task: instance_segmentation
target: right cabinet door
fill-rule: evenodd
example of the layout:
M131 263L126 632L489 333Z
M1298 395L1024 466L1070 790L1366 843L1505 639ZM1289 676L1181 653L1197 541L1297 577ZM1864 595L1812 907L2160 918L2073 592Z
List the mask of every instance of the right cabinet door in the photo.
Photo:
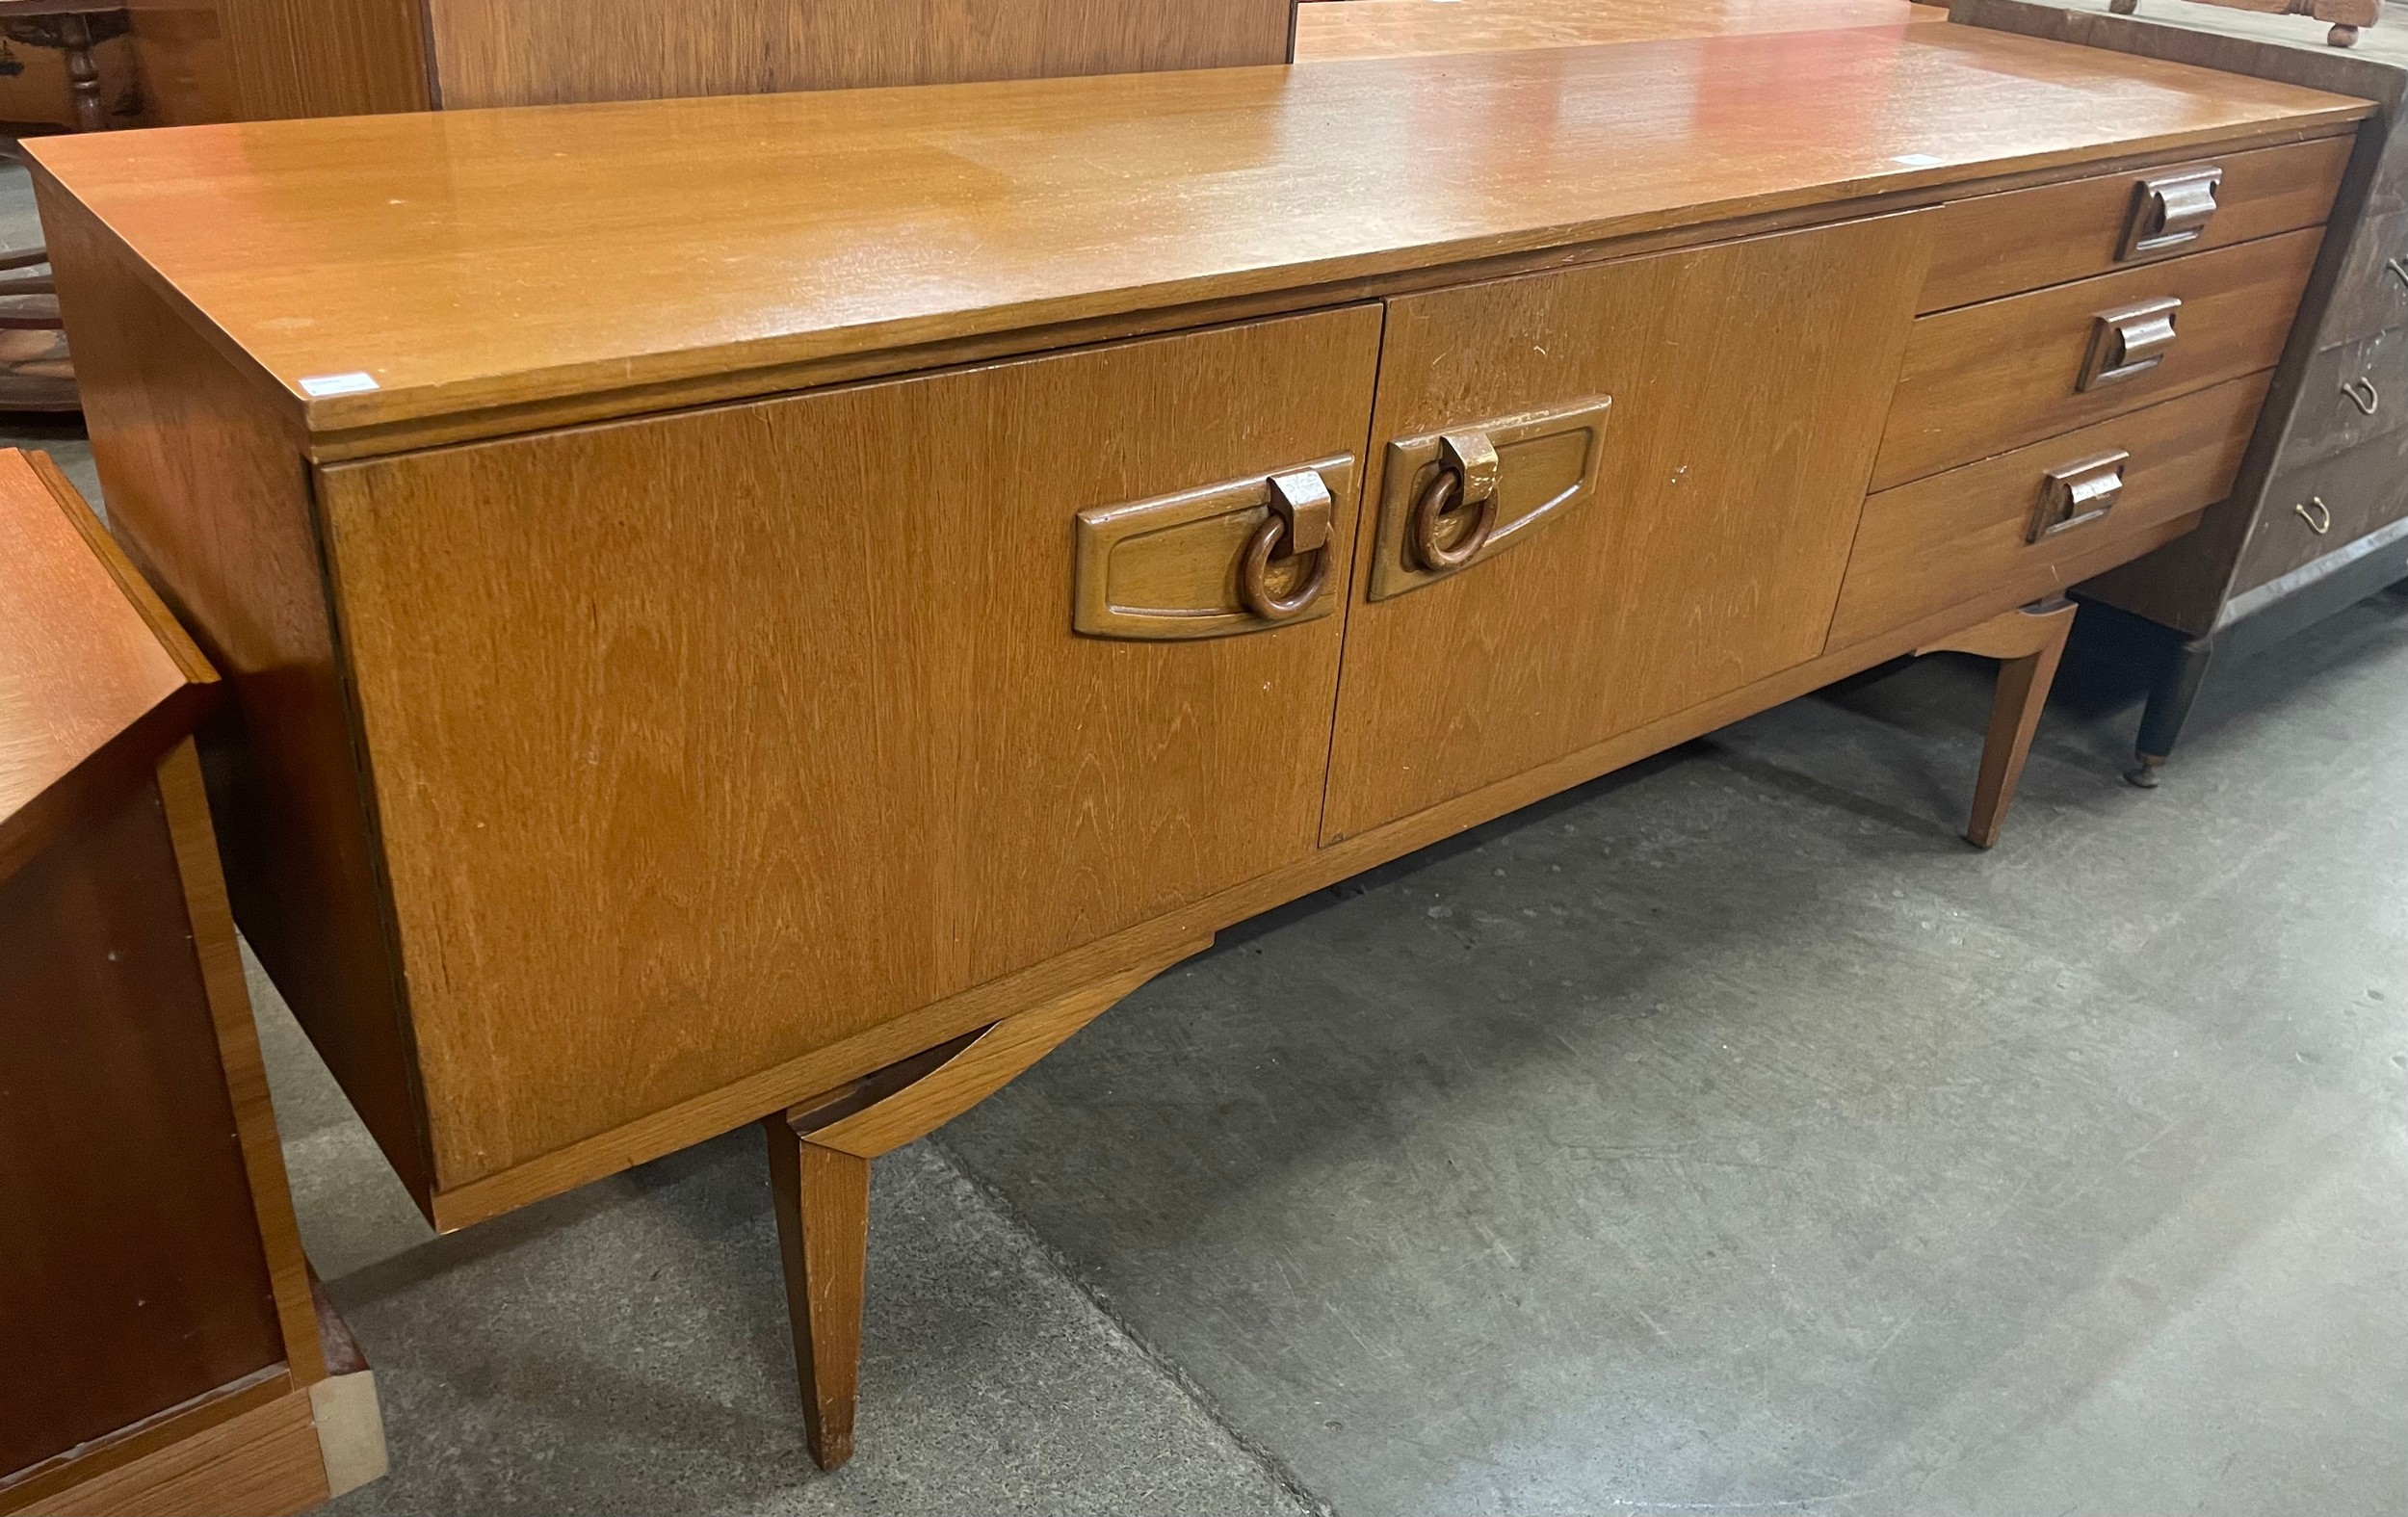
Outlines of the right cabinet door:
M1322 835L1331 843L1587 746L1815 657L1825 641L1926 257L1919 217L1907 215L1400 298L1389 304Z

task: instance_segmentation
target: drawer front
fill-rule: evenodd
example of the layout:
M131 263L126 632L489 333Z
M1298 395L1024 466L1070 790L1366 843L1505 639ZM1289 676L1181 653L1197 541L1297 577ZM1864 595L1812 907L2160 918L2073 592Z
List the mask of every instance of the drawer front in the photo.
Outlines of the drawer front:
M2353 234L2317 332L2317 343L2328 346L2349 343L2408 321L2408 209L2362 220Z
M1868 498L1828 643L1834 650L1975 598L2015 588L2018 599L2039 598L2071 583L2065 565L2079 564L2083 577L2108 566L2098 555L2120 541L2154 546L2154 530L2219 501L2229 492L2272 375L2265 371L1873 495Z
M2355 139L2346 135L1959 200L1935 212L1932 259L1918 306L1924 313L1946 309L2322 223L2326 221ZM2161 224L2170 206L2175 224Z
M1349 612L1323 840L1348 836L1559 757L1816 656L1823 642L1921 271L1920 218L1903 216L1391 300L1365 500L1360 598ZM1400 552L1411 534L1387 528L1386 512L1416 510L1439 474L1435 439L1453 436L1463 458L1486 459L1491 423L1533 416L1542 437L1494 446L1498 526L1561 500L1504 549L1430 578L1374 581L1381 556ZM1594 426L1594 459L1573 441ZM1415 471L1404 488L1386 478L1396 468ZM1471 521L1440 545L1463 546Z
M2237 565L2231 595L2236 596L2307 564L2408 514L2408 429L2397 429L2377 436L2353 450L2304 468L2285 470L2270 484Z
M2275 364L2281 353L2322 231L2314 228L1919 319L1914 326L1871 484L1879 490ZM2147 366L2092 377L2105 356L2101 342L2119 317L2125 330L2139 333L2158 318L2133 315L2170 300L2180 305L2162 313L2173 333Z
M2368 338L2318 353L2305 369L2280 465L2287 472L2331 458L2408 424L2408 328L2395 327Z
M1324 510L1329 598L1344 595L1381 322L1361 307L910 379L327 468L320 478L339 615L354 676L439 1176L449 1187L637 1118L1306 855L1316 843L1344 616L1165 636L1165 617L1217 615L1280 476L1301 518ZM1115 537L1101 636L1076 630L1086 523L1125 506L1144 528ZM1205 548L1223 554L1210 576L1189 572ZM1270 590L1295 593L1293 562Z

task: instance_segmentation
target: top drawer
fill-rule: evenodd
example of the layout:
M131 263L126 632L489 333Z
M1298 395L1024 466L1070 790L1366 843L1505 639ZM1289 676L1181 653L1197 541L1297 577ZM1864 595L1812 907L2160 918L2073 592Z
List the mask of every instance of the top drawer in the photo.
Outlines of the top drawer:
M2166 257L2204 250L2324 222L2355 140L2346 135L2004 193L1950 203L1934 212L1933 253L1917 309L1931 312Z

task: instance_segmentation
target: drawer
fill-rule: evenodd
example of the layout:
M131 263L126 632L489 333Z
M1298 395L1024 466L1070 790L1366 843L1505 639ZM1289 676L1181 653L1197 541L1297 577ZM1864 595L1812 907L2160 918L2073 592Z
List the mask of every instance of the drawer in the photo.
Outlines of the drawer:
M1317 842L1344 615L1226 620L1276 484L1294 514L1317 516L1326 602L1344 602L1381 316L1362 306L324 468L318 476L329 567L366 744L439 1182L455 1187L653 1112L1311 854ZM1273 565L1275 595L1299 594L1294 562Z
M2081 278L2133 265L2210 249L2324 223L2355 141L2345 135L1966 199L1933 212L1933 249L1918 308L1928 313ZM2149 235L2168 198L2177 216L2174 227Z
M2237 596L2315 561L2408 514L2408 428L2387 432L2349 451L2306 467L2287 469L2270 484L2238 561L2229 596Z
M2012 585L2019 599L2036 598L2108 566L2097 554L2122 540L2154 546L2150 531L2215 503L2229 492L2271 377L2267 370L1873 495L1866 503L1827 646L1837 648ZM2069 515L2105 510L2077 524L2047 531L2043 514L2066 502L2051 473L2069 474L2087 462L2091 484L2121 482L2104 502L2091 493Z
M2395 327L2368 338L2318 353L2305 370L2279 465L2287 472L2331 458L2408 423L2408 328Z
M2281 354L2322 229L2312 228L1915 320L1871 487L1879 490L2273 365ZM2102 339L2119 318L2136 349L2149 321L2132 315L2167 300L2180 303L2164 313L2173 334L2148 364L2090 377L2089 369L2109 358Z
M2353 233L2317 330L2316 342L2326 346L2352 342L2408 321L2408 209L2363 220Z

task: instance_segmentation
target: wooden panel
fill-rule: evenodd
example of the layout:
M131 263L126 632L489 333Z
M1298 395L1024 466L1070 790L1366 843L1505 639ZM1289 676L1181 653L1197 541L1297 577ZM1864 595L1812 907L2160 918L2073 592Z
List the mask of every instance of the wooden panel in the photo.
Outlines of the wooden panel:
M1296 9L1296 61L1301 62L1598 44L1688 37L1721 37L1763 33L1898 25L1915 21L1946 21L1946 8L1890 0L1620 0L1609 7L1590 0L1307 0Z
M2136 195L2143 182L2193 170L2221 170L2216 209L2195 238L2153 257L2185 255L2325 222L2354 143L2349 137L2338 137L1967 199L1942 209L1934 225L1931 268L1918 308L1927 313L2107 272L2154 258L2148 253L2127 255L2121 250Z
M2282 349L2322 230L2314 228L1916 320L1873 477L1876 490L2275 364ZM2077 390L2097 314L2161 298L2180 300L2175 341L2159 363L2132 378Z
M406 1183L424 1196L427 1172L361 787L354 768L349 712L334 659L306 473L295 439L267 408L257 379L220 356L157 297L81 210L45 194L42 213L114 532L225 677L236 720L210 751L211 782L235 913L259 956Z
M157 124L173 125L426 110L429 106L420 9L415 0L125 0L136 56L152 118Z
M65 1491L39 1500L22 1509L31 1517L179 1517L197 1512L256 1514L260 1517L283 1517L307 1511L325 1502L328 1493L307 1390L296 1388L284 1396Z
M427 0L441 105L449 109L928 84L1287 63L1291 52L1291 0Z
M0 575L0 880L34 854L92 793L137 783L160 750L188 727L214 674L47 458L0 449L0 539L8 543L8 572Z
M1829 639L1835 648L1935 614L2001 586L2019 586L2033 599L2067 588L2057 566L2213 504L2229 492L2271 376L2264 372L1873 495L1867 501ZM2032 542L2030 530L2046 471L2116 451L2129 452L2118 499L2102 519Z
M1351 610L1323 833L1332 842L1489 783L1813 658L1822 645L1924 261L1918 217L1900 217L1391 301L1374 443L1590 395L1610 395L1596 498L1523 546L1412 592Z
M176 857L159 790L144 785L56 843L0 886L0 1214L10 1220L0 1259L0 1471L16 1471L280 1361L285 1354L199 963L192 943Z
M370 751L440 1175L453 1187L711 1089L1270 868L1313 847L1342 618L1177 644L1083 639L1071 632L1072 524L1078 511L1362 450L1380 314L1360 308L957 373L324 471L329 542ZM1332 536L1343 586L1356 503L1348 493Z
M660 386L874 353L893 368L925 366L911 347L1276 291L1298 304L1328 303L1325 286L1478 258L1822 208L1882 193L1939 195L1969 180L2147 154L2180 154L2342 129L2369 104L2239 77L1954 27L1920 25L1266 68L431 115L43 139L28 148L283 388L292 412L320 432ZM376 389L305 398L301 379L366 373ZM514 409L489 427L526 430Z

